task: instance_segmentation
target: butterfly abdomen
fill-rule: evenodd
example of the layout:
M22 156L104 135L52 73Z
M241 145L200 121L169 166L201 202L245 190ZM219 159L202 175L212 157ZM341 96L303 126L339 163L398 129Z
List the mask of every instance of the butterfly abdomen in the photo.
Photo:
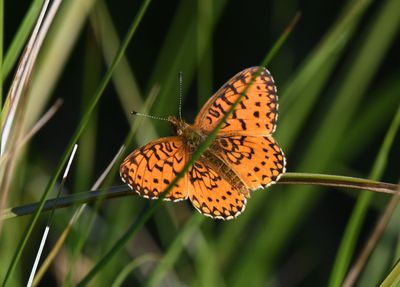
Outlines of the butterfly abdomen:
M202 159L207 161L212 165L214 169L218 171L222 178L229 182L241 193L248 197L249 197L249 190L244 184L238 175L221 159L214 154L209 150L206 150L202 156Z

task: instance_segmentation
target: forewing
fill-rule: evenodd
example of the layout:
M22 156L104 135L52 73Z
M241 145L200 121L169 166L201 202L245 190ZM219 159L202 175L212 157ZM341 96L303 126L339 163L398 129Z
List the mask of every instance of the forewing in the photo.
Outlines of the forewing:
M179 137L166 137L150 143L132 152L124 161L120 167L120 175L123 181L127 184L140 195L146 198L153 199L157 199L161 193L165 190L170 183L183 168L188 159L187 153L184 145L182 141ZM177 201L187 199L188 195L188 176L186 173L172 189L164 199L167 200Z
M261 69L260 73L255 80L250 86L238 105L219 131L219 134L237 133L255 135L267 135L273 133L276 127L278 104L277 91L272 77L268 70L262 67L252 67L242 71L236 75L221 87L206 103L202 108L195 120L194 126L206 132L208 132L215 128L218 123L222 118L226 114L242 92L246 89L254 75Z
M214 168L205 160L199 160L189 169L189 178L192 186L189 192L189 198L196 209L201 213L207 216L214 218L226 220L232 219L238 216L245 209L246 199L244 195L240 193L232 184L220 176L219 172Z
M276 182L285 171L286 160L282 151L272 136L249 136L235 135L237 136L218 137L213 143L211 147L212 152L226 163L239 177L246 186L251 190L264 188Z

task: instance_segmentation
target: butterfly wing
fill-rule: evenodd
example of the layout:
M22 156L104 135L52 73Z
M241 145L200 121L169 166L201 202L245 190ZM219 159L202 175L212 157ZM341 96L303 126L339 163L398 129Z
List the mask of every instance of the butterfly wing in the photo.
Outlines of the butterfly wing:
M246 198L232 185L228 181L221 177L217 169L211 166L208 161L200 159L189 169L189 177L192 187L189 193L189 198L195 208L201 213L212 218L227 220L237 217L240 213L244 211L246 203Z
M183 168L188 159L186 150L181 138L177 137L170 137L162 138L156 141L151 142L144 146L132 152L124 161L120 167L120 175L123 181L127 184L140 195L146 198L153 199L157 199L162 191L164 191L170 183ZM171 190L164 200L178 201L187 199L188 195L188 176L186 173Z
M270 135L266 136L257 136L234 135L230 136L217 138L213 143L210 150L235 172L246 186L251 190L264 188L276 182L285 171L286 160L282 151L274 139Z
M250 83L254 75L261 69L260 73L255 79L233 112L219 131L219 134L233 134L238 133L252 135L267 135L273 133L276 126L278 105L277 100L276 87L273 79L268 70L262 67L252 67L242 71L237 74L221 87L206 103L202 108L195 120L194 126L205 132L209 132L216 127L218 123L229 110L233 104Z

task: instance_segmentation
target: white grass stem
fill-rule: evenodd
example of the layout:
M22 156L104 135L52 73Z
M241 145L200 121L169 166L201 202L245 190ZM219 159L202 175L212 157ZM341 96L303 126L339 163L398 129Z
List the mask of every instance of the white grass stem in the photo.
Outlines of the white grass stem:
M44 247L45 242L47 238L50 228L51 227L47 226L46 227L43 234L42 239L40 244L39 249L34 262L27 285L29 287L31 287L33 282L34 277L36 272L39 261Z
M28 287L31 287L34 279L39 261L43 250L46 239L47 238L55 208L53 208L51 214L50 212L49 218L42 237L38 252L36 256L34 264L32 268L28 283L27 284ZM63 185L69 172L72 161L74 158L78 146L79 145L75 144L72 152L65 170L62 180L62 182L57 195L57 199L59 198Z
M69 172L70 167L72 163L72 161L75 155L78 145L76 144L75 144L72 152L70 157L66 168L63 176L63 180L65 180Z

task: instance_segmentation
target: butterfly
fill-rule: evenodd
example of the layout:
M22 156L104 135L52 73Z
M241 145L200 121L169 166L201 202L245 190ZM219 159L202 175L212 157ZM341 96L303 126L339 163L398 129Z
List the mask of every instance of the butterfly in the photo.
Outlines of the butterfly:
M140 148L133 151L123 162L120 167L120 176L126 184L142 197L150 199L157 199L182 169L199 146L218 124L244 90L248 88L238 104L219 130L216 137L208 148L173 187L163 200L172 201L190 200L193 205L200 213L213 218L227 220L233 219L243 212L251 192L258 189L265 188L276 182L285 171L286 160L283 152L272 135L276 128L278 105L277 89L270 73L265 67L252 67L239 72L221 87L205 104L195 118L194 124L190 125L181 119L172 116L167 119L174 129L176 136L166 137L153 141Z

